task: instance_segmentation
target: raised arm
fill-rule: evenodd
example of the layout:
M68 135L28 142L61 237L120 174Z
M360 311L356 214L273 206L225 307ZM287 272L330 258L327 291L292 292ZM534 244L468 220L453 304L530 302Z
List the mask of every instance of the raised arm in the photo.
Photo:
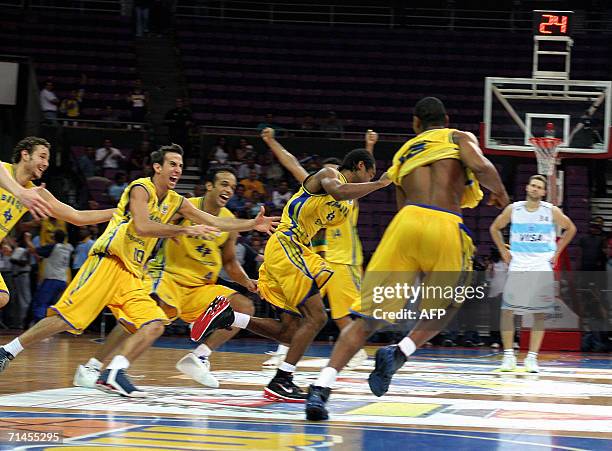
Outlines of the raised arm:
M267 217L263 215L265 208L261 207L260 212L255 219L220 218L205 212L197 208L190 202L184 202L178 212L179 214L195 223L209 225L221 230L232 232L238 232L242 231L255 230L266 233L273 232L281 217Z
M491 225L489 230L492 238L497 247L504 262L508 264L510 263L511 255L506 245L501 231L509 224L511 220L512 206L508 205L504 210L494 221Z
M386 172L381 176L379 180L373 182L353 183L342 183L338 176L338 171L330 168L324 168L317 173L314 177L313 183L319 182L321 187L336 200L342 200L359 199L374 191L386 187L392 182L388 177Z
M222 261L223 267L232 280L248 289L250 292L257 292L257 286L256 281L250 279L236 258L236 241L238 236L236 232L232 232L222 249Z
M101 223L110 221L116 209L92 210L77 210L70 206L60 201L47 190L43 188L38 188L42 198L50 205L50 216L57 218L78 226L88 225Z
M460 131L453 132L453 140L459 147L460 157L464 164L472 170L480 183L486 188L491 191L491 197L489 203L503 209L509 203L509 199L508 195L495 166L484 156L479 146L476 138L472 133Z
M265 142L283 167L289 171L299 183L303 183L309 174L299 162L296 157L286 150L275 138L275 130L269 127L262 130L261 135L262 140Z
M557 244L557 249L555 255L553 259L553 264L556 264L557 260L559 256L575 236L577 231L576 227L572 220L566 215L562 212L563 211L554 205L552 210L553 214L553 220L555 224L561 227L564 231L559 240Z
M19 199L19 200L30 212L35 219L41 219L51 215L49 204L42 198L37 188L28 189L22 186L12 177L7 169L0 163L0 187L10 192Z
M378 134L372 130L370 129L366 131L365 140L365 149L373 155L374 153L374 147L378 140Z

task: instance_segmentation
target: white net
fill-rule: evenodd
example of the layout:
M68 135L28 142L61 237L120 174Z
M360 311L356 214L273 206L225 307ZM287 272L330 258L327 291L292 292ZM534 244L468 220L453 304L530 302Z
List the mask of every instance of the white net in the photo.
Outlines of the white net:
M558 138L539 137L537 138L530 138L529 140L534 147L534 150L536 154L539 174L548 176L552 176L554 173L557 161L557 156L560 148L558 147L562 140Z

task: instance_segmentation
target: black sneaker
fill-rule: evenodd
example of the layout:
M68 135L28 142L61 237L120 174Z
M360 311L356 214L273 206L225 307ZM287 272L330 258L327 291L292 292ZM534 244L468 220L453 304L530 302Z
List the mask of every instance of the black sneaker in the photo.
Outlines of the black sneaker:
M96 388L107 393L117 394L121 396L135 398L143 398L149 396L145 392L138 389L134 386L126 372L125 369L106 369L101 373L99 378L96 383Z
M331 390L329 387L323 387L312 385L310 385L305 409L307 420L315 421L328 420L328 412L325 405L329 398Z
M375 368L368 378L368 382L372 393L379 397L385 394L388 390L392 377L399 368L401 368L407 359L406 357L397 345L392 345L379 348L376 353L375 360Z
M0 349L0 372L4 371L8 366L10 361L14 359L14 356L3 348L1 346Z
M264 389L264 398L275 401L293 403L305 403L307 396L298 386L293 383L292 377L274 377Z
M207 309L199 316L193 324L190 335L192 340L198 342L205 339L217 329L230 329L234 321L234 313L231 307L228 299L222 296L217 296L211 303Z

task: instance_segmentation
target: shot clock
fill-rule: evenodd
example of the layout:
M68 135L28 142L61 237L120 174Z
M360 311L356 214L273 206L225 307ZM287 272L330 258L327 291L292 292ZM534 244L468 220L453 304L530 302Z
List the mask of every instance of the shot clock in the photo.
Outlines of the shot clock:
M566 37L570 37L572 29L572 21L573 11L553 11L535 10L533 13L533 31L535 36Z

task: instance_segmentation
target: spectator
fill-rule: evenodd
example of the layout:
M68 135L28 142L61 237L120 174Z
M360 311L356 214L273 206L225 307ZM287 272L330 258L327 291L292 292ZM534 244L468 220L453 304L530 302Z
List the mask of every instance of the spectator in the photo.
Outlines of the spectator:
M265 188L262 182L258 178L257 171L254 169L252 169L249 174L249 178L241 180L240 184L244 186L245 190L244 194L247 199L252 200L253 198L253 192L255 191L259 193L264 197L266 193Z
M239 146L235 150L235 160L240 161L245 161L253 152L253 145L249 144L246 138L240 138L239 142Z
M118 113L109 105L105 106L104 114L99 118L103 121L112 122L120 122L120 117ZM110 127L117 127L121 125L119 124L110 124L106 127L112 128Z
M301 133L299 133L299 136L304 137L312 137L317 135L315 131L316 129L316 124L314 118L311 114L307 114L303 119L300 127Z
M271 113L267 113L263 119L257 126L257 129L260 133L263 129L268 128L272 128L276 131L278 131L282 129L278 125L274 124L274 119L272 114Z
M93 245L95 241L92 237L92 232L88 226L83 226L79 228L79 236L80 242L76 246L73 258L72 265L72 276L75 277L77 273L85 261L88 255L89 251Z
M149 16L151 7L153 3L153 0L135 0L134 2L136 23L136 36L141 37L145 34L149 34Z
M273 191L272 200L273 204L276 209L282 209L293 194L288 188L288 184L287 181L281 181L277 189Z
M104 141L103 147L96 149L96 163L104 169L119 169L119 161L125 160L126 158L119 149L113 147L110 139L106 138Z
M13 310L13 316L15 328L22 329L25 327L25 321L32 299L32 294L30 281L31 263L31 256L27 249L27 245L25 241L25 236L32 237L28 232L23 232L20 236L16 247L11 256L10 260L13 266L13 280L15 288L15 296Z
M30 252L35 253L46 260L43 273L43 280L36 293L32 302L33 318L35 322L39 321L46 316L47 308L55 303L66 288L67 284L67 272L70 267L71 255L73 251L72 245L63 243L67 235L61 230L56 230L53 235L53 243L48 245L35 248L31 240L26 236L25 240Z
M238 216L241 216L245 210L246 206L246 199L244 195L245 191L245 187L241 184L238 184L234 193L233 197L227 202L226 207Z
M337 117L336 113L331 110L323 120L319 130L326 132L325 136L329 138L342 138L343 133L344 129L342 124Z
M259 214L261 207L266 207L266 205L264 197L261 193L257 191L252 192L251 204L249 208L249 217L254 218Z
M223 164L227 162L230 156L227 150L227 145L225 137L219 137L216 144L213 146L209 155L209 160L214 160L218 163Z
M176 101L175 107L167 112L164 119L164 124L168 126L168 135L171 142L181 145L186 152L188 152L189 136L189 131L193 124L192 111L186 107L182 98L177 98Z
M67 235L67 224L65 221L51 217L41 219L40 224L40 233L39 231L40 246L43 246L54 243L53 239L55 231L59 230L63 231L65 236Z
M57 124L59 100L54 92L54 84L50 81L46 81L44 89L40 93L40 103L45 119L49 120L53 125Z
M127 178L126 174L122 172L115 173L115 179L114 183L109 186L108 191L109 196L114 203L118 203L121 196L123 192L127 186Z
M94 177L97 173L98 168L96 164L95 157L95 151L92 146L87 146L84 153L80 155L77 159L77 167L80 174L85 178Z
M134 122L138 122L140 123L145 122L146 112L147 114L148 98L147 94L142 88L142 83L140 79L136 79L134 87L128 97L128 102L130 103L131 113L131 120Z
M277 185L284 175L284 171L278 162L273 158L271 154L267 154L265 162L265 182L274 185Z
M82 99L82 92L81 94L76 90L72 90L68 98L63 99L59 106L59 110L65 118L72 119L78 119L80 116L80 106Z
M204 185L200 184L196 184L194 187L193 194L194 197L202 197L206 193L206 189Z
M255 163L255 159L253 155L250 155L245 163L239 166L238 171L238 178L243 179L249 177L251 170L255 170L257 175L261 175L262 171L261 165Z

